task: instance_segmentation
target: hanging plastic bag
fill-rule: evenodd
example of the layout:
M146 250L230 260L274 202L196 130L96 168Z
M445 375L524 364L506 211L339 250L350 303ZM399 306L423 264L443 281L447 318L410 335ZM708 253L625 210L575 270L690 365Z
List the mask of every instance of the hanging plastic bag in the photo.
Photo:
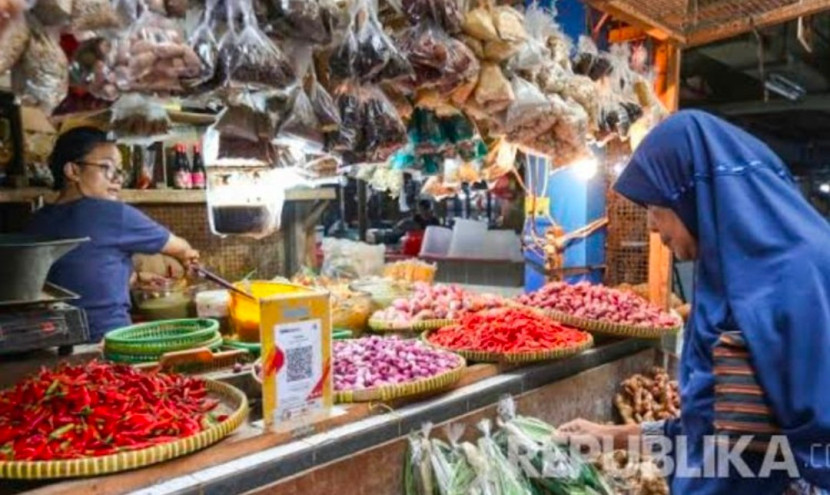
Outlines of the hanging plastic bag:
M238 86L254 90L264 90L283 89L295 83L296 77L288 57L260 30L252 8L249 3L242 3L242 14L244 27L234 38L234 54L231 58L228 74L232 85Z
M592 80L596 81L610 74L612 70L612 64L610 58L605 54L600 54L592 39L583 35L579 39L577 48L578 52L572 68L576 74L587 76Z
M285 189L280 183L273 171L267 168L249 168L245 169L216 167L207 167L207 201L211 231L219 236L240 236L261 239L274 233L280 228L282 211L285 200Z
M264 0L264 4L267 11L267 21L265 25L265 32L284 38L297 40L315 44L326 45L332 42L332 33L336 7L328 0Z
M479 72L479 65L478 60L472 52L464 43L449 36L443 31L430 25L423 25L411 28L404 32L400 40L401 51L405 54L415 72L415 85L420 89L426 89L433 88L442 92L449 93L475 77Z
M512 70L524 72L531 75L537 73L545 63L551 59L551 52L547 45L547 40L557 29L552 13L533 3L526 11L524 15L524 26L528 36L527 40L522 45L518 52L510 61L508 66Z
M69 78L68 61L63 51L56 41L50 37L34 19L29 19L31 37L25 51L12 71L12 86L24 105L39 107L49 116L67 95Z
M488 2L470 10L465 16L462 26L463 32L479 41L499 41L500 37L493 21L492 11Z
M384 192L394 199L398 197L403 189L404 181L403 171L396 170L385 164L380 164L375 168L374 172L368 182L370 187L377 192Z
M461 184L445 184L442 177L438 176L431 176L425 182L419 194L430 197L436 201L440 201L455 196L461 191Z
M335 132L340 126L342 122L339 111L332 97L318 81L315 77L311 83L311 88L309 91L309 97L312 108L320 126L320 130L324 133L328 133Z
M86 31L109 30L118 29L123 27L123 19L119 16L110 0L73 0L70 26L73 31Z
M589 132L589 117L583 106L570 98L565 100L556 95L550 98L555 107L553 112L557 117L557 122L553 129L556 144L555 163L561 166L567 165L580 156L584 156L588 151L587 141Z
M419 156L438 153L443 149L449 145L449 140L436 113L423 107L417 107L409 124L409 130L408 134L413 145L415 154Z
M495 8L493 12L493 23L498 33L500 40L506 42L517 43L525 41L528 35L524 25L524 16L514 8L504 5Z
M200 59L184 39L183 34L175 22L151 11L146 9L126 34L115 42L113 68L118 88L123 91L139 91L147 93L177 93L182 91L181 81L197 77L202 69L202 64Z
M194 72L194 76L183 78L182 84L189 92L201 92L215 89L225 82L227 76L226 71L227 66L219 61L219 44L214 34L215 30L215 24L213 20L213 15L217 7L218 0L208 0L200 23L193 32L188 41L191 49L200 61L199 70Z
M274 141L277 145L293 147L308 153L322 151L324 144L324 136L321 130L312 105L303 88L295 88L292 99L291 110L279 128Z
M7 20L0 22L0 44L3 48L0 52L0 74L3 74L14 66L25 52L31 36L31 32L25 17L23 14L18 13L8 18Z
M554 94L559 94L565 91L568 79L573 77L573 74L569 73L561 66L551 62L545 64L536 75L535 80L541 90L547 95Z
M586 76L571 76L566 79L561 96L566 99L571 98L582 106L588 115L590 124L592 129L597 128L600 119L599 110L600 99L599 91L596 84L592 80Z
M515 96L509 82L498 65L489 63L486 63L482 65L478 84L473 94L473 98L477 104L481 106L487 113L494 114L506 109L515 100Z
M188 4L188 0L164 0L164 4L165 10L167 16L173 18L185 18L187 14L189 5Z
M170 121L162 102L134 93L124 95L113 105L110 129L120 141L140 145L149 145L166 137L170 129Z
M0 27L2 27L2 21L12 18L24 13L30 6L25 0L2 0L0 3Z
M394 107L379 88L371 87L366 91L364 131L366 143L366 150L369 160L380 162L386 161L394 152L404 146L407 141L406 127L396 112Z
M72 12L72 0L38 0L32 10L32 14L45 26L62 26L68 23L71 18Z
M385 250L385 245L371 245L344 239L338 239L326 237L322 240L323 262L320 274L327 277L354 279L373 276L379 276L383 273Z
M499 138L492 144L486 157L481 171L483 179L489 182L493 181L509 173L515 169L515 162L518 149L516 145L508 142L505 138Z
M398 50L393 42L385 33L376 13L374 5L371 0L357 0L352 5L350 12L350 23L341 44L335 48L329 61L330 70L333 77L338 80L355 78L362 82L375 82L395 79L411 75L412 70L405 58Z
M107 64L111 57L112 45L108 38L91 38L81 43L75 51L70 66L70 79L72 87L81 87L97 98L108 101L115 101L120 94L116 84L114 73L110 70Z
M532 143L536 137L548 132L556 122L556 117L552 111L552 105L542 92L533 84L519 77L514 77L512 81L511 86L516 97L506 112L504 126L508 138L513 141L526 144Z
M336 131L327 135L327 149L331 151L342 152L365 149L365 141L363 127L365 120L365 107L363 103L360 88L356 85L349 83L344 83L335 90L334 99L341 117L341 125Z
M274 134L272 123L267 113L263 112L259 106L249 99L247 101L239 102L228 105L219 116L216 123L208 129L205 135L203 149L205 162L209 165L247 165L254 166L269 165L276 162L276 151L271 141Z
M464 19L462 10L457 0L402 0L401 3L402 10L407 16L413 25L424 24L435 24L448 33L453 34L460 32Z

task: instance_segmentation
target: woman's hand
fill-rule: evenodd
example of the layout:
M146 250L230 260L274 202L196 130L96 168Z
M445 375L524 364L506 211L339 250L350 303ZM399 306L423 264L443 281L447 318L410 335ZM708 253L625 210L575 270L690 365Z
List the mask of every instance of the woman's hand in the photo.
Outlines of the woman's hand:
M171 235L167 243L164 247L161 252L169 256L176 258L188 269L199 262L200 254L197 250L193 249L187 241L175 235Z
M188 269L193 266L198 264L200 260L200 255L199 251L191 248L189 248L184 252L182 261Z
M557 430L558 436L558 440L574 444L589 445L613 445L613 449L627 449L631 438L636 438L638 442L641 432L639 425L605 425L592 422L580 418L567 423L563 425Z

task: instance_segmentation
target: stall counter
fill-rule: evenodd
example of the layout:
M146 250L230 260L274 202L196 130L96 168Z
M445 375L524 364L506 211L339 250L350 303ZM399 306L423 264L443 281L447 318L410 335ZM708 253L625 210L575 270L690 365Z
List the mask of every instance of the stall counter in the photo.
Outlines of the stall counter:
M508 368L491 365L471 365L463 381L452 391L417 402L339 406L327 421L284 433L264 433L259 417L217 445L192 455L146 468L111 476L54 483L21 483L5 480L0 485L0 495L27 493L38 495L64 495L82 493L117 495L227 494L248 492L275 493L325 493L391 495L400 493L404 437L427 421L437 425L448 422L464 422L472 432L475 421L488 414L492 417L495 405L504 394L517 396L520 410L556 424L578 416L605 421L611 420L613 394L622 377L649 369L657 360L652 343L631 339L602 341L594 348L572 358L519 368ZM222 377L254 396L258 392L245 373Z

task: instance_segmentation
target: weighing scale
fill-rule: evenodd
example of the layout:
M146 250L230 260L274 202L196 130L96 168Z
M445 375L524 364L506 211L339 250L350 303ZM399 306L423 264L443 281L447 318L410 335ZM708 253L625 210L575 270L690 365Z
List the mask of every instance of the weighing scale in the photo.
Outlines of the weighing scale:
M68 303L80 297L65 289L46 282L49 269L56 260L88 239L45 239L17 234L0 235L0 278L3 282L0 286L0 355L57 347L60 355L71 354L74 345L87 343L89 336L89 325L84 311Z

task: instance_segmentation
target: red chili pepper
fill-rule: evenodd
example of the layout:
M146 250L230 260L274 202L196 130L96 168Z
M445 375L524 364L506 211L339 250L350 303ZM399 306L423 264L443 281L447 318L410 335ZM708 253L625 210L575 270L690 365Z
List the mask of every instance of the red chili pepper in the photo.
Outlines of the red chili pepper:
M589 337L587 333L557 323L532 310L524 308L500 308L476 313L463 317L460 323L443 328L430 335L429 340L436 345L450 349L502 353L534 352L558 349L586 342Z
M199 379L161 373L145 373L128 366L92 362L80 366L60 365L54 370L43 369L36 375L23 381L11 389L0 392L0 460L29 460L72 459L87 456L112 454L122 448L135 449L168 442L202 431L206 413L216 407L217 401L208 398L205 383Z

